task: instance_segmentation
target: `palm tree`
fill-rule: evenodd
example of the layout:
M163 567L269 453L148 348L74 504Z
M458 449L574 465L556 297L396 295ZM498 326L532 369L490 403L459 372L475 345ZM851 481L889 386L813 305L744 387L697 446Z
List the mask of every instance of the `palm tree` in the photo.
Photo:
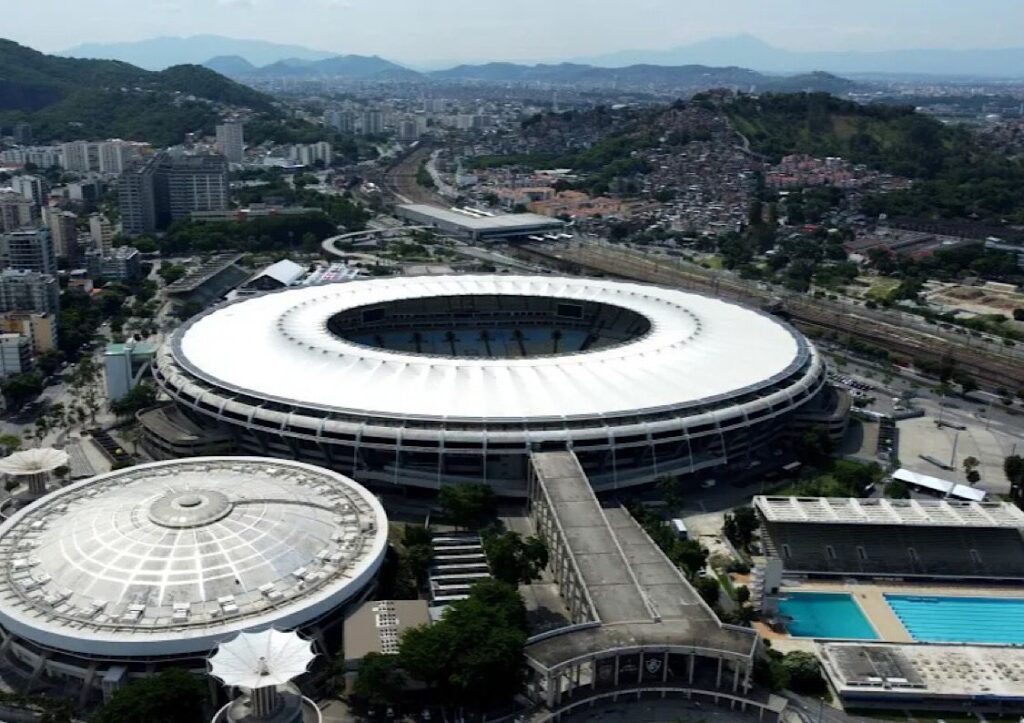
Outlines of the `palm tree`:
M521 329L516 328L513 332L513 336L515 340L518 344L520 352L523 357L527 356L524 343L524 335Z
M559 343L562 337L562 330L558 329L553 330L551 335L553 343L553 353L557 354L558 352Z
M456 355L455 345L457 338L453 331L450 330L445 333L445 341L449 344L452 356Z

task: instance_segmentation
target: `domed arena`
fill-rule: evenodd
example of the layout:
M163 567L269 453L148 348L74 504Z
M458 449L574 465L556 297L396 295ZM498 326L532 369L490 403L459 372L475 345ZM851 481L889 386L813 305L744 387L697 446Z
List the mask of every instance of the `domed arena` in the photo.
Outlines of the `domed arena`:
M33 681L61 680L81 688L83 700L98 688L106 689L169 664L205 671L205 659L220 641L242 630L299 628L325 645L338 611L363 600L372 589L387 548L387 516L375 496L340 474L297 462L241 457L156 462L102 475L63 488L17 512L0 527L0 633L8 666Z
M504 495L524 495L528 453L538 450L573 449L598 491L644 484L665 475L696 476L759 464L779 437L828 406L825 367L814 346L798 331L768 313L677 289L600 279L551 276L467 275L381 279L283 290L222 305L195 318L178 330L154 361L154 376L176 407L142 419L150 452L164 456L186 456L203 444L244 453L298 459L335 469L367 484L435 489L443 484L485 481Z

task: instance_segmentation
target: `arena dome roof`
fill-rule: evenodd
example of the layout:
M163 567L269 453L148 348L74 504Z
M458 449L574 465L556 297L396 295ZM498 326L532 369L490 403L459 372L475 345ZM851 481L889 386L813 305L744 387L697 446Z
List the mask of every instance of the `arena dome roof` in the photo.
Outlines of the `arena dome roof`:
M283 628L301 626L338 606L364 588L383 560L387 542L387 517L377 499L356 483L340 474L302 463L249 457L202 458L147 464L85 480L51 494L17 513L0 527L0 621L5 628L42 645L76 653L114 657L207 652L230 633L273 626Z
M214 386L257 398L326 411L342 410L385 417L449 420L575 418L675 408L731 397L766 386L798 369L810 353L804 338L770 315L724 301L674 289L599 279L546 276L469 275L380 279L285 290L223 306L193 320L174 337L173 357L184 370ZM329 324L335 317L415 299L471 297L540 297L569 304L589 301L646 319L643 333L604 348L521 358L410 353L356 343L333 332Z

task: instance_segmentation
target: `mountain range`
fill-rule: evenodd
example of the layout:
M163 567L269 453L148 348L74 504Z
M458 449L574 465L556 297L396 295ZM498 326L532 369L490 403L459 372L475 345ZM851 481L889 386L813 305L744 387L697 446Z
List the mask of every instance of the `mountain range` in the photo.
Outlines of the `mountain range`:
M663 50L626 50L572 59L571 64L618 68L638 65L742 67L765 73L797 74L818 71L847 75L891 74L905 76L924 75L954 77L1024 78L1024 47L996 49L909 49L878 51L795 51L773 46L752 35L738 35L701 41ZM72 48L61 54L76 57L119 59L147 69L158 69L177 64L199 64L214 59L236 56L257 69L283 61L320 61L337 57L341 54L292 45L211 35L199 35L185 38L163 37L127 43L92 43ZM242 74L237 66L232 75Z
M200 64L217 56L239 56L255 66L267 65L288 58L313 61L333 57L336 53L314 50L299 45L283 44L259 40L241 39L209 34L186 37L160 37L131 42L105 43L90 43L79 45L64 51L60 55L78 58L119 60L148 70L161 70L170 66L184 64Z
M712 65L737 65L769 73L802 73L816 70L847 75L891 74L904 76L919 75L955 77L1010 78L1024 77L1024 47L995 49L909 49L878 51L793 51L773 46L752 35L739 35L731 37L711 39L664 50L627 50L581 58L576 61L606 67L620 67L638 64L681 65L696 63Z
M178 65L159 71L148 71L120 61L76 59L47 55L9 40L0 39L0 126L29 120L38 139L45 140L71 137L90 138L119 137L164 145L181 141L183 134L191 130L210 129L218 117L217 104L246 107L257 111L274 112L273 102L270 97L199 65Z
M560 85L595 88L620 88L674 91L707 89L718 87L783 91L810 90L843 93L856 87L852 81L823 73L773 77L740 67L677 66L638 65L620 68L605 68L582 64L540 64L490 63L479 65L461 65L445 70L420 73L376 56L347 55L316 61L287 59L259 68L237 56L213 58L205 63L206 67L243 81L280 78L300 79L337 78L360 81L464 82Z

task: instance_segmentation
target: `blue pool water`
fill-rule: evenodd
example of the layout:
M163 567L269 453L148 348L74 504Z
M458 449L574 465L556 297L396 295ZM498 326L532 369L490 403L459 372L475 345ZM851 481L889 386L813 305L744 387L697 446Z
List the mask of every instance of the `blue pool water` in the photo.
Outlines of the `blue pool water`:
M887 594L886 601L915 641L924 642L942 642L1008 644L1024 644L1024 599L956 597L939 597Z
M842 593L792 592L779 602L780 613L792 619L787 625L788 632L795 637L877 640L878 636L856 602L850 594Z

